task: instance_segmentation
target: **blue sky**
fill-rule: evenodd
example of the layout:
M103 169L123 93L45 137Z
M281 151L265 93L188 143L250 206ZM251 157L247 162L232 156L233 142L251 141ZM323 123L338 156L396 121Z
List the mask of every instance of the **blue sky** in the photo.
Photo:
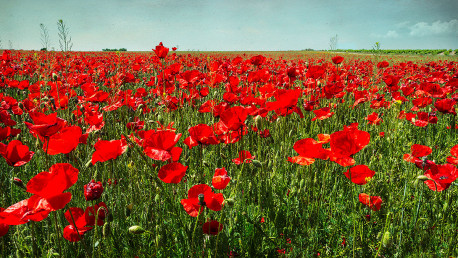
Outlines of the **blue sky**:
M41 49L41 45L39 24L43 23L49 30L51 44L57 51L59 47L56 22L61 18L69 27L74 50L98 51L104 48L126 48L130 50L144 51L151 50L161 41L168 47L178 46L179 50L299 50L308 48L319 49L329 49L330 38L338 34L338 48L351 49L372 48L375 42L380 42L382 49L432 49L458 49L458 0L386 0L382 1L362 0L279 1L257 0L195 0L191 1L163 0L133 0L129 1L107 0L62 0L58 1L44 0L0 0L0 38L3 48L28 49Z

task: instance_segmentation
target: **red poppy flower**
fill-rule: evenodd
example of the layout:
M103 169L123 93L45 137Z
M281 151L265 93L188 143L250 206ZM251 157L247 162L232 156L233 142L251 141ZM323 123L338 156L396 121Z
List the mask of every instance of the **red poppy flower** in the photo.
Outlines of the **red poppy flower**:
M0 141L2 141L10 137L13 137L17 135L21 132L21 129L16 129L8 126L6 127L0 127Z
M58 117L57 118L57 113L53 113L46 115L42 113L32 111L28 113L34 124L28 123L29 122L24 122L29 129L31 133L39 135L43 137L48 137L53 135L62 129L66 125L66 121Z
M178 147L174 147L179 140L182 134L175 134L175 132L169 131L158 131L150 134L143 142L144 153L149 157L155 160L163 161L167 161L171 159L174 162L178 161L182 151L182 148Z
M370 134L367 132L358 130L358 125L359 124L355 123L349 126L344 126L344 130L332 133L330 142L331 150L330 159L335 162L343 166L353 165L355 162L351 156L355 154L364 148L370 141Z
M212 179L212 184L215 189L217 189L221 190L226 188L231 179L228 175L228 174L225 168L224 167L222 168L216 168L215 171L214 175Z
M73 207L66 211L64 215L66 219L70 225L66 226L63 231L63 237L67 240L71 242L77 242L81 240L83 235L88 231L92 230L94 228L88 226L89 222L89 218L88 213L81 208Z
M316 119L323 120L332 117L334 114L334 112L331 112L329 107L325 107L320 109L314 110L313 111L316 116L317 117L312 118L312 121L318 120Z
M389 63L386 61L381 61L383 62L379 62L377 65L377 68L385 68L389 66Z
M202 228L204 234L214 235L218 235L222 230L223 229L223 225L217 221L213 221L215 220L208 222L204 223Z
M177 184L181 181L185 174L188 167L188 166L181 165L183 164L177 162L173 162L165 165L159 169L158 175L159 179L166 183L172 183Z
M192 127L188 129L190 136L185 139L184 142L189 148L190 149L200 144L203 145L214 145L219 143L219 141L216 137L213 131L212 127L206 124L199 124L197 125Z
M92 179L88 184L84 185L84 194L86 201L89 201L99 199L102 194L104 190L102 183L100 181L98 182L94 182L96 181Z
M451 164L458 165L458 144L456 145L455 146L451 148L450 152L452 156L448 156L447 158L447 162Z
M112 141L99 140L94 146L94 147L96 151L93 153L91 161L92 165L94 165L98 162L104 162L113 159L115 159L127 151L127 143L123 135L120 140L110 140Z
M29 222L29 220L38 222L44 219L48 216L52 209L49 207L49 203L44 198L37 195L33 195L29 198L12 205L6 209L0 212L0 223L11 225L20 225Z
M441 99L437 101L436 101L434 105L440 113L449 114L457 115L454 105L457 103L455 100L451 99Z
M363 204L369 207L371 210L376 211L380 210L382 202L383 202L380 196L370 196L364 193L360 193L362 194L359 194L359 201Z
M341 62L345 59L341 56L334 56L336 57L332 57L332 61L334 64L338 64L343 63Z
M250 63L257 66L261 65L266 61L266 57L265 57L261 55L256 55L258 56L254 56L250 59Z
M248 151L243 150L239 152L239 157L231 160L236 164L239 165L243 163L251 163L255 156L252 156L250 152Z
M0 237L2 237L8 233L9 229L9 225L5 224L0 222ZM5 209L0 207L0 215ZM0 216L0 220L1 222L1 218Z
M344 173L347 178L351 179L352 182L359 185L364 185L375 175L375 171L370 170L368 166L364 165L357 165L348 170Z
M27 184L27 192L38 195L46 200L49 204L48 208L52 211L58 210L63 208L71 199L72 194L68 192L62 193L76 183L78 179L78 175L79 171L70 164L66 163L57 163L50 167L49 172L42 172L33 177Z
M422 160L418 159L424 157L425 157L432 153L432 149L430 147L422 145L416 144L415 144L411 146L411 153L409 154L404 154L403 159L408 162L415 163Z
M373 113L369 115L364 119L368 120L368 124L373 125L379 125L382 121L383 123L383 121L379 115L378 113L374 112Z
M93 205L95 206L90 206L86 208L85 213L87 213L88 219L88 226L94 226L96 222L95 221L97 216L97 225L99 226L103 226L105 218L106 218L108 212L108 208L104 202L100 202L100 203Z
M0 155L2 155L5 159L8 165L16 167L21 166L29 162L32 158L34 154L34 152L33 151L29 151L29 147L25 145L23 145L21 141L17 140L13 140L6 145L2 143L0 143Z
M300 155L295 157L288 157L288 161L302 165L308 165L313 164L316 158L327 160L330 152L322 148L323 142L318 142L312 138L307 138L298 141L294 144L293 149Z
M458 175L458 170L454 165L450 164L446 164L442 165L437 165L431 166L431 168L426 171L424 175L430 179L423 182L432 190L435 191L442 191L446 189L457 179Z
M169 51L169 48L164 47L161 41L158 46L156 46L153 50L158 57L162 59L166 57Z
M221 210L224 199L222 193L216 193L218 194L213 193L211 187L207 185L203 184L199 184L194 186L189 189L188 194L188 199L181 199L181 203L188 214L193 217L198 217L199 213L203 211L204 205L213 211L217 211ZM203 195L204 202L202 203L199 202L199 195Z
M78 126L68 126L70 127L65 127L57 133L53 135L48 138L46 138L39 136L43 143L43 151L50 155L65 154L69 153L75 149L78 145L80 143L80 139L82 135L82 129Z
M234 131L238 130L246 124L244 123L247 118L248 114L247 110L244 107L240 106L235 106L228 109L227 109L220 114L220 120L227 126L228 130Z

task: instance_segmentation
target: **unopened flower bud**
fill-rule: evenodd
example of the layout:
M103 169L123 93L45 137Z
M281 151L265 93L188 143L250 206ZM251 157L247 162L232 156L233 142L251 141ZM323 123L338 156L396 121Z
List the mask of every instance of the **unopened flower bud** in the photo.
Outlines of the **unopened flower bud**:
M136 234L142 234L146 231L143 228L137 225L133 226L132 226L128 229L129 233Z
M26 188L23 182L20 178L14 177L12 180L15 185L21 188L26 189Z
M429 180L431 179L424 175L420 175L416 177L417 180L424 181Z

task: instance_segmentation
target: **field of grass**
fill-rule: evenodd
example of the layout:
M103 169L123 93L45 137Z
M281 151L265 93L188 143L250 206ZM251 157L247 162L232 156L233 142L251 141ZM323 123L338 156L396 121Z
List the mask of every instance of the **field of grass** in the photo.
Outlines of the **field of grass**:
M458 169L458 143L456 113L458 97L458 64L455 57L362 55L304 51L268 52L174 52L158 45L154 52L67 52L3 51L0 56L0 155L0 190L0 228L1 256L36 257L265 257L401 257L412 256L441 257L458 256Z

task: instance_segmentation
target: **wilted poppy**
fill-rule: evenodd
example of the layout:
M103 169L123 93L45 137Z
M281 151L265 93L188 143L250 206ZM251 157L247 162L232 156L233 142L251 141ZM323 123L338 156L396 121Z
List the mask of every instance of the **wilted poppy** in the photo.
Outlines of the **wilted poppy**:
M188 167L188 166L181 165L183 164L177 162L173 162L165 165L159 169L158 175L159 179L166 183L171 183L178 184L181 180L185 174Z
M6 145L2 143L0 143L0 155L2 155L5 159L8 165L16 167L21 166L29 162L32 158L34 154L34 152L33 151L29 151L29 147L25 145L23 145L21 141L17 140L13 140Z
M347 178L351 179L352 182L359 185L364 185L375 175L375 171L370 170L368 166L364 165L357 165L348 170L344 173Z
M112 141L99 140L93 147L97 150L93 153L91 161L92 165L94 165L98 162L104 162L113 159L115 159L127 151L127 143L123 135L120 140L110 140Z
M380 210L382 202L383 202L380 196L370 196L364 193L360 193L362 194L359 194L359 201L363 204L369 207L371 210L376 211Z

